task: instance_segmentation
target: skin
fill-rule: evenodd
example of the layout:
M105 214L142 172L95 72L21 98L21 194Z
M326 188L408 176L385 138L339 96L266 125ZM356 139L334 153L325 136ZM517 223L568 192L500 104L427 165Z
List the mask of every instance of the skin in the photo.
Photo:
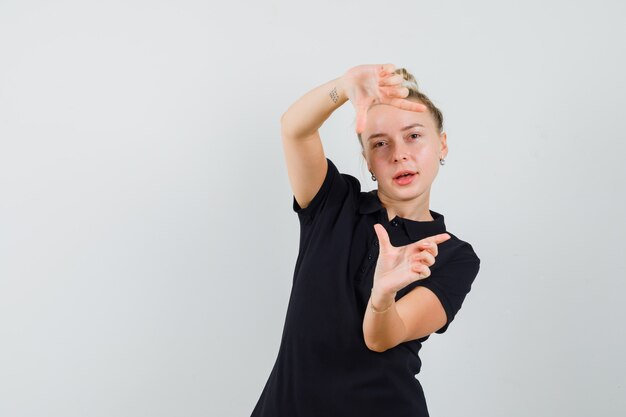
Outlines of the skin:
M439 158L445 158L448 150L445 133L439 132L432 117L423 104L405 99L409 92L402 84L402 77L393 73L395 67L390 64L378 65L364 65L352 68L339 78L330 81L310 91L294 103L281 118L281 133L289 177L295 199L302 208L306 207L321 187L327 171L327 163L318 130L334 110L349 100L356 110L356 130L362 137L363 155L371 172L378 178L378 195L390 218L397 216L422 221L432 220L429 211L430 189L439 169ZM374 225L380 244L380 252L375 272L371 298L363 320L364 343L373 351L381 352L394 347L403 342L423 337L441 328L446 322L445 312L438 298L429 289L418 287L395 302L396 293L410 283L430 276L430 267L434 264L438 250L437 245L450 238L447 234L436 235L403 247L393 247L382 225ZM402 185L393 180L399 170L411 170L416 174L410 184Z
M439 133L432 116L427 112L417 112L404 110L390 105L378 104L369 109L365 128L362 134L363 155L371 172L376 176L378 184L378 196L384 206L391 210L390 219L396 215L413 220L423 221L432 220L429 211L429 203L431 186L439 170L439 160L447 156L447 134ZM395 174L402 170L407 170L418 173L409 185L399 185L394 179Z

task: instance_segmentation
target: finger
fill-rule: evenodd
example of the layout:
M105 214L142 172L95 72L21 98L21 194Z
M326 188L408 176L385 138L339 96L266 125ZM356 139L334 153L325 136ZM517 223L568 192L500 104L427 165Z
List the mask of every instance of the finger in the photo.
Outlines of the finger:
M384 64L380 65L379 70L379 74L388 74L392 73L396 70L395 65L394 65L390 63L386 63L388 64Z
M413 262L420 262L430 267L431 266L435 263L435 255L428 251L422 251L415 255L411 258Z
M429 238L427 238L414 243L414 247L412 250L416 256L425 251L429 253L433 256L436 257L438 253L438 249L437 245L429 240Z
M416 254L411 257L411 262L414 263L419 262L423 264L428 266L432 266L435 262L435 255L428 251L423 251Z
M359 106L356 110L356 132L357 134L361 134L364 130L366 125L366 118L368 107L366 106Z
M409 93L409 89L405 87L392 87L389 86L385 87L380 87L380 89L387 98L391 98L390 103L393 99L397 98L402 99L407 97Z
M417 263L412 266L413 273L414 272L419 274L419 278L417 279L423 279L429 277L431 274L430 268L427 266L421 263Z
M387 233L385 228L381 225L379 224L375 224L374 226L375 232L377 236L381 253L390 249L392 246L390 242L389 237Z
M452 237L447 233L443 233L441 234L435 235L428 238L427 239L432 242L433 242L438 245L450 239Z
M437 245L442 243L450 239L450 235L447 233L444 233L440 234L434 235L423 239L415 243L419 246Z
M424 104L413 101L400 98L390 99L389 104L404 110L419 112L423 112L427 110L427 108Z
M419 241L414 244L416 246L416 250L423 251L425 250L430 252L433 256L437 256L438 252L438 244L442 243L449 239L450 239L450 235L446 233L443 233L426 238Z
M403 77L400 75L396 74L392 74L379 80L379 86L397 86L401 85L403 81Z

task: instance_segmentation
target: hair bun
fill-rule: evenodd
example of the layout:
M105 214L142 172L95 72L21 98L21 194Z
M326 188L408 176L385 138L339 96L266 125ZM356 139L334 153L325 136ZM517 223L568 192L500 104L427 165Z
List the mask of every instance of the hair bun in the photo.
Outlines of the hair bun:
M404 68L400 68L395 71L395 73L400 75L402 76L404 80L402 84L402 86L408 88L411 92L418 93L419 91L418 85L416 80L414 76L408 71Z
M443 116L441 112L423 92L419 91L417 82L414 76L404 68L398 68L394 73L402 76L404 80L402 83L402 87L406 87L409 91L409 92L405 99L416 101L425 105L431 113L440 132L443 132Z

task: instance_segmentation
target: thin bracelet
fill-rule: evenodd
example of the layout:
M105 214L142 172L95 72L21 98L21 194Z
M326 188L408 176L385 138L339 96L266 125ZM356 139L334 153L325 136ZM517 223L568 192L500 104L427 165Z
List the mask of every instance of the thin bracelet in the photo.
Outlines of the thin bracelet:
M388 307L384 310L380 311L375 308L372 301L372 297L370 295L370 298L369 302L371 311L375 313L380 314L387 312L393 306L394 302L391 303L389 307ZM372 293L373 291L373 287L371 291Z

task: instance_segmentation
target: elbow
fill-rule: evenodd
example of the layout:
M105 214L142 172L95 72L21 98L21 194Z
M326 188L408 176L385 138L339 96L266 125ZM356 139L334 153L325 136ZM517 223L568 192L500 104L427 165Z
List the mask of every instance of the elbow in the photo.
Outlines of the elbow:
M293 127L292 118L289 110L287 110L281 115L280 122L281 130L284 134L285 131L293 130L292 127Z
M287 113L284 113L281 117L280 121L281 135L283 139L290 138L294 136L293 128L291 127L289 122Z
M390 348L392 347L385 344L379 342L381 341L372 340L368 338L365 338L365 343L367 348L372 351L375 352L380 353L384 352Z
M309 134L304 128L302 122L292 115L288 109L280 118L280 125L281 137L285 140L298 140L306 138Z

